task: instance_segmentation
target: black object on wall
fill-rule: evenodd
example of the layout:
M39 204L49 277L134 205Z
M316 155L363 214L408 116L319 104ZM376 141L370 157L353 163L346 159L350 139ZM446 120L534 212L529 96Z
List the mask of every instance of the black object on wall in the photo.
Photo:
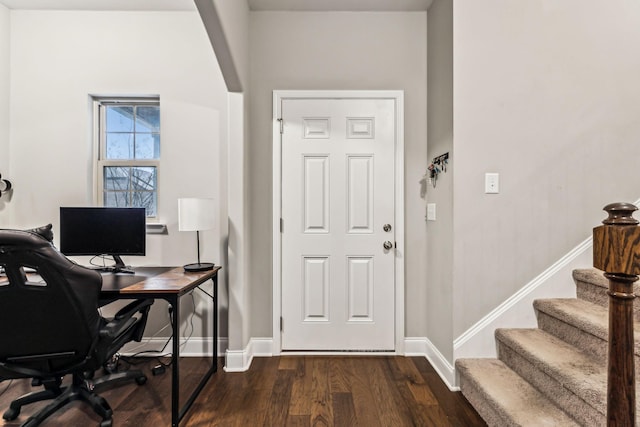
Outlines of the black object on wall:
M4 194L9 192L12 188L12 185L10 181L5 179L2 179L2 175L0 173L0 197Z

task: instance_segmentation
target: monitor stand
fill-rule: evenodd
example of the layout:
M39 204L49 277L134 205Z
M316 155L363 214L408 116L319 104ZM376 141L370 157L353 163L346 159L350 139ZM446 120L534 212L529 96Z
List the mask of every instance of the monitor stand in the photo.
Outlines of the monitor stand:
M112 255L113 258L115 262L115 264L112 271L114 274L117 273L123 273L134 274L134 270L127 268L122 259L119 255Z
M132 269L128 268L124 263L122 259L119 255L111 254L109 255L114 259L115 263L113 266L104 267L100 267L96 270L103 272L110 272L114 274L119 273L123 273L132 274L136 273Z

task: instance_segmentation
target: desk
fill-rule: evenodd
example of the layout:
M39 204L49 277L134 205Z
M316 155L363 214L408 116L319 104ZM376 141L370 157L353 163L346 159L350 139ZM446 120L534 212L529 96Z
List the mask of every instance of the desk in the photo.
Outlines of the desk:
M191 406L213 373L217 371L218 311L218 297L217 274L221 267L216 267L212 270L200 272L184 272L182 267L171 268L160 267L135 268L135 275L117 274L108 273L103 275L103 284L101 294L101 299L108 301L123 299L137 299L141 298L164 299L173 307L171 319L173 342L172 361L172 382L171 399L172 427L178 427L179 423ZM211 366L182 408L179 407L179 350L180 346L179 325L179 298L209 280L213 280L213 309L211 314L213 326L213 360Z

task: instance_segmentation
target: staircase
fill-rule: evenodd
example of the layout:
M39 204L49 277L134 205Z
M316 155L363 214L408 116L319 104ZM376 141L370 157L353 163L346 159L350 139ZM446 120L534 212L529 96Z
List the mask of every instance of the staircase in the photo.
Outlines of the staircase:
M577 287L577 299L546 299L536 300L533 305L538 319L538 329L498 329L495 333L499 359L460 359L455 362L462 393L490 426L607 426L607 367L608 339L608 282L599 270L587 269L573 271L573 277ZM637 303L634 308L635 349L635 366L638 373L640 356L640 311ZM640 286L634 285L635 295L640 295Z

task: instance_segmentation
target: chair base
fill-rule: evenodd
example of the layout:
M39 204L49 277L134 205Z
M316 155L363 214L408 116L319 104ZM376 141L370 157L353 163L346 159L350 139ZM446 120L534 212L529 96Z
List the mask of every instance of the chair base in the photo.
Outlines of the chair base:
M111 427L113 412L107 401L96 393L96 388L101 388L134 379L139 386L145 383L147 378L140 370L129 370L104 376L94 381L88 380L81 374L73 374L72 384L60 388L60 380L52 384L45 384L45 390L29 393L15 400L10 404L10 408L2 415L5 420L15 420L20 413L22 406L39 401L50 399L55 399L45 407L25 421L20 427L35 427L40 425L44 420L69 403L78 400L88 403L96 413L103 418L100 427Z

